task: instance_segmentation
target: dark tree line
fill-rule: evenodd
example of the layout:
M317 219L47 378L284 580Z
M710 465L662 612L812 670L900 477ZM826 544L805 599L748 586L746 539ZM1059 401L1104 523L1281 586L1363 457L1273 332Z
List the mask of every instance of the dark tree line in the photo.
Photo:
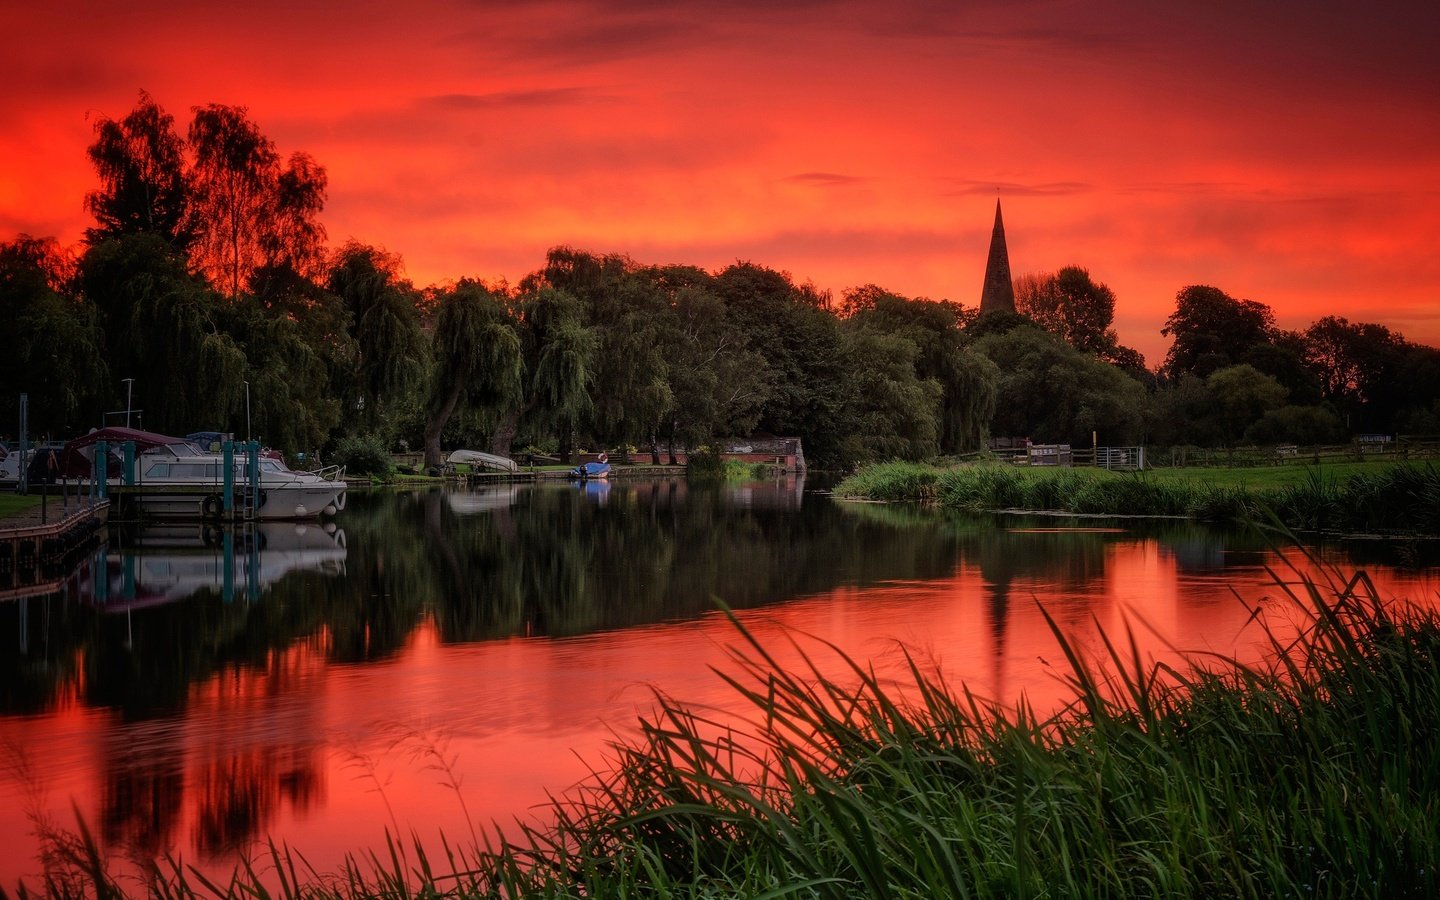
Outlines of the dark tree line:
M120 120L100 119L89 154L100 184L84 199L96 222L74 254L26 235L0 245L0 314L10 326L12 351L0 362L0 417L15 423L18 393L29 393L31 433L66 437L115 420L131 386L137 424L171 434L210 429L253 435L287 452L323 450L355 436L422 449L432 464L451 446L483 448L507 455L529 446L563 454L578 448L629 448L658 460L720 438L763 433L802 437L808 458L820 465L969 453L995 435L1077 443L1221 443L1330 440L1364 430L1440 431L1440 363L1435 349L1413 345L1384 327L1326 317L1301 333L1278 330L1269 307L1200 285L1183 289L1164 331L1175 343L1156 373L1115 337L1113 293L1078 266L1018 280L1016 313L987 313L862 285L839 299L765 266L742 261L715 272L558 247L514 287L470 278L419 289L406 278L399 256L356 241L330 249L321 223L328 176L306 153L283 155L241 107L197 106L183 137L174 119L143 92L134 110Z

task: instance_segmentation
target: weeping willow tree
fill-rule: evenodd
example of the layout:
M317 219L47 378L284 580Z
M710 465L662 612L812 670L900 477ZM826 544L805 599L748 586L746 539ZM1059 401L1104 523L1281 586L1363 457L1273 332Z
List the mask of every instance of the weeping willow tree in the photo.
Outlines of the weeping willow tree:
M593 375L596 341L590 329L584 325L581 304L567 291L546 287L523 295L519 303L520 337L524 357L523 384L518 401L502 412L492 436L491 452L508 457L522 420L529 417L536 427L568 430L591 405L589 390Z
M944 395L941 418L942 447L960 453L972 452L984 448L997 407L1001 371L990 359L979 353L967 351L957 353L948 359L941 378Z
M424 439L425 466L438 466L441 462L441 434L463 399L470 405L494 409L513 408L521 395L523 367L521 339L517 334L503 294L489 289L480 282L465 279L439 296L437 317L432 344L433 366Z
M393 416L423 379L429 354L417 309L419 294L400 274L400 259L377 248L352 242L339 249L327 282L328 289L341 298L350 320L350 334L354 341L354 357L344 413L358 428L370 430L391 430Z
M220 298L187 271L185 260L159 235L126 234L91 246L80 264L80 282L85 296L95 303L104 332L114 377L134 379L133 407L145 411L141 420L147 429L181 434L207 428L225 429L231 410L242 402L248 362L242 349L217 322Z

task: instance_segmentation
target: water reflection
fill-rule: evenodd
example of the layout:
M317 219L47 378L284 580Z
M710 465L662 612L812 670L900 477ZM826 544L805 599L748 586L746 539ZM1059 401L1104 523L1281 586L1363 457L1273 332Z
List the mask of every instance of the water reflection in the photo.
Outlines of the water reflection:
M81 576L70 583L67 592L108 612L119 612L186 599L206 591L215 592L227 602L238 598L258 601L263 590L292 572L310 570L333 576L343 574L347 554L345 532L332 524L267 523L234 527L181 523L122 526L80 569Z
M1276 592L1265 569L1285 564L1264 535L1214 531L1187 523L1072 528L1065 520L1003 521L952 518L911 507L835 504L793 480L698 489L679 481L494 486L470 491L419 490L355 494L340 519L343 531L278 524L231 532L189 528L117 532L51 599L0 604L0 806L66 818L72 796L109 845L146 857L171 849L223 866L237 849L268 834L290 842L323 868L360 846L378 846L381 828L392 821L469 834L432 772L397 754L397 733L442 739L480 819L507 819L583 774L584 764L646 703L642 683L719 708L732 700L707 667L724 665L734 631L714 610L721 599L768 643L794 630L812 633L879 667L894 664L897 642L943 665L948 674L999 700L1054 692L1057 655L1037 602L1085 639L1138 615L1164 637L1145 646L1233 647L1250 612L1233 594L1258 602ZM1423 599L1435 591L1433 548L1416 543L1377 567L1378 545L1360 548L1384 590ZM35 869L38 849L24 816L0 817L0 885ZM1344 562L1342 548L1327 548L1325 558Z

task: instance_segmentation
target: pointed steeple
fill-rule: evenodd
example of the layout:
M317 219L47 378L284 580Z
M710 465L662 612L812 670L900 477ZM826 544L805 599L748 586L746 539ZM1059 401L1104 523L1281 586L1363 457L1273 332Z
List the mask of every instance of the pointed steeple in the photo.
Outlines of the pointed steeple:
M994 225L987 263L980 304L980 312L984 313L993 310L1016 311L1014 290L1009 262L999 199L997 199Z

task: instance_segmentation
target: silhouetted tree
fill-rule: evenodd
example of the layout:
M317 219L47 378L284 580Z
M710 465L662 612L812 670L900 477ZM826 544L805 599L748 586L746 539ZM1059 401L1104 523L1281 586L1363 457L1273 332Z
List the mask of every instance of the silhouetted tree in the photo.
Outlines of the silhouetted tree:
M174 119L142 90L135 109L119 121L104 116L95 123L96 138L87 153L100 179L102 187L86 195L85 204L98 223L86 232L87 241L94 243L126 234L150 233L168 242L177 252L186 252L194 239L188 216L190 193L184 158L184 142L174 130Z
M1162 373L1172 380L1187 372L1204 377L1217 370L1233 364L1253 347L1270 341L1274 328L1274 314L1267 305L1255 301L1234 299L1217 288L1194 284L1178 292L1176 309L1167 320L1160 333L1172 337L1173 342L1162 368Z
M846 292L841 304L851 312L846 327L872 329L904 337L916 347L915 373L918 378L933 381L942 388L938 417L937 451L947 453L970 452L983 445L993 411L996 379L990 375L990 362L964 350L964 334L961 330L962 310L954 303L904 298L872 285Z
M917 377L916 364L921 351L913 341L900 335L865 327L844 330L846 360L852 375L853 394L845 418L849 427L841 442L842 455L848 460L863 462L890 459L923 460L939 453L940 413L944 391L938 380Z
M324 231L317 218L323 209L327 179L323 168L305 153L294 153L283 168L274 144L247 116L246 108L212 104L195 108L188 139L194 156L191 225L199 237L195 250L196 261L217 287L235 299L257 269L269 265L286 265L303 274L318 274L323 255Z
M1100 353L1118 344L1112 328L1116 296L1106 284L1094 282L1085 268L1068 266L1053 274L1024 279L1017 285L1016 308L1042 328L1058 336L1077 349L1085 352Z

